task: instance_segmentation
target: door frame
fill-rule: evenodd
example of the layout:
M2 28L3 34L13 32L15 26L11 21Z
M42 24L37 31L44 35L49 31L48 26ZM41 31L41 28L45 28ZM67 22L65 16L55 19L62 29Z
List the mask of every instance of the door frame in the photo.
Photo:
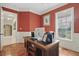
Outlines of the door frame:
M4 33L4 28L3 30L4 22L4 12L8 13L13 15L14 19L13 23L15 20L16 24L16 30L13 30L14 26L14 24L12 24L12 36L10 37L12 38L10 43L9 41L8 44L6 41L4 45L4 39L5 39L3 34L1 37L1 48L2 50L3 46L12 44L16 43L16 35L15 36L13 33L14 31L17 35L17 13L13 13L8 11L6 11L1 8L1 33Z

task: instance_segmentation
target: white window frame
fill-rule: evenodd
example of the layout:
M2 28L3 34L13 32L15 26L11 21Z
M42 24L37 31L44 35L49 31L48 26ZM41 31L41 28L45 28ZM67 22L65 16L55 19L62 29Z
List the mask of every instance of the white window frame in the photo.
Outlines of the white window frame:
M72 41L74 30L74 7L72 7L58 12L56 13L55 14L55 20L56 24L55 22L55 27L56 31L55 29L56 34L55 35L57 36L54 36L58 39L65 40ZM71 24L71 39L63 38L58 35L58 18L59 14L64 14L65 15L69 10L71 14L71 21L72 19Z

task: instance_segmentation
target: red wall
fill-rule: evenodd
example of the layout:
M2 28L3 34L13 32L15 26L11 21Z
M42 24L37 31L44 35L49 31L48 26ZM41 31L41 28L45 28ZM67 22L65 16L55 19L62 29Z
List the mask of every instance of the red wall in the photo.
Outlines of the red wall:
M74 24L75 22L74 27L74 31L75 33L79 33L79 4L75 3L77 4L74 4L75 10L75 17Z
M43 18L39 15L35 14L31 12L30 13L30 31L34 31L36 29L34 28L41 27L42 23L41 25L42 19Z
M41 16L31 12L19 12L18 15L18 31L22 32L33 31L34 31L34 29L41 26L41 24L42 18L41 20L42 17ZM20 30L20 28L21 28L21 29Z
M74 32L77 32L78 34L79 30L79 4L75 3L70 3L61 7L51 11L47 13L42 15L43 16L47 14L51 14L51 22L49 27L44 26L47 32L48 27L50 31L53 30L51 31L55 31L55 13L62 10L72 7L74 7L75 11L75 15L74 24ZM43 21L42 20L42 22L43 22ZM42 26L43 26L43 25L42 24Z
M29 21L30 23L29 16L29 12L19 12L18 15L18 30L19 32L23 32L30 31L30 25Z

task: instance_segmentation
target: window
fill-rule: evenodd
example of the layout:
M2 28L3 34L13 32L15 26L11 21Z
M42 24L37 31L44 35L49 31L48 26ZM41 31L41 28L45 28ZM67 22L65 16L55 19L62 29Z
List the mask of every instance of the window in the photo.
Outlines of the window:
M59 16L58 25L58 35L63 38L71 39L71 19L69 19L70 17L70 15L66 15L68 16L60 17Z
M61 12L56 13L56 33L58 38L67 39L71 40L72 36L72 30L73 30L72 26L72 22L74 18L73 17L73 8L68 9L63 11L59 11Z

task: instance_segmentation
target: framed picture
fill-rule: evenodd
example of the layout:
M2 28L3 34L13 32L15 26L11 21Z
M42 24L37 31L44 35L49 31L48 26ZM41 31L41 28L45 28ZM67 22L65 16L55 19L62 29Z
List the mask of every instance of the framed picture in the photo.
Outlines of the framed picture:
M50 14L46 15L43 17L43 25L45 26L49 26L50 24Z

